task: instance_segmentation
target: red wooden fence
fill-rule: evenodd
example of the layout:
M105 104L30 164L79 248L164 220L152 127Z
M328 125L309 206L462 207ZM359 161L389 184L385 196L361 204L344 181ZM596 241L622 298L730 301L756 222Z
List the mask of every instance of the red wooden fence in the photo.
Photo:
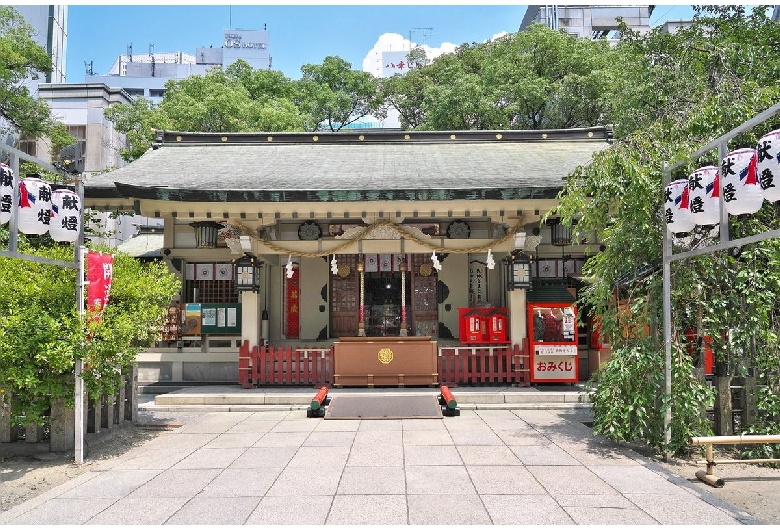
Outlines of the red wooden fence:
M313 386L332 385L334 368L333 348L254 346L250 348L247 340L239 349L239 383L244 389L260 386L299 385ZM522 348L518 345L484 346L448 346L439 348L438 376L440 384L452 386L459 385L493 383L526 386L530 384L530 368L527 344L525 341Z
M325 348L294 347L254 346L250 349L248 341L244 341L239 350L239 383L245 388L250 388L258 386L299 385L315 386L330 385L333 381L333 348Z
M496 383L523 386L529 386L530 382L529 357L527 348L521 349L519 345L513 345L485 346L448 346L439 348L439 379L441 384L446 385Z

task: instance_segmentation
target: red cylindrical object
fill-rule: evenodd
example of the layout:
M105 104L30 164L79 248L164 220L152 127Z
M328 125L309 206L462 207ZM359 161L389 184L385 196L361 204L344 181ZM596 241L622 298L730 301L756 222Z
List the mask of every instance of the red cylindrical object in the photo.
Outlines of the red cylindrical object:
M312 410L317 410L321 406L323 401L326 399L328 392L328 387L323 386L314 397L310 405Z
M440 387L441 395L446 404L448 408L453 409L457 407L457 403L453 395L448 387L444 385Z

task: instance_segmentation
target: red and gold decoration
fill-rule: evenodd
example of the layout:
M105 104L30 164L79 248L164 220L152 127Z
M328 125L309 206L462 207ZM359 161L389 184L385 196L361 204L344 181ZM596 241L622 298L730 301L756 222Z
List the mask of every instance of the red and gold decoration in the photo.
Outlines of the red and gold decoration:
M360 274L360 289L359 293L360 295L359 312L358 335L363 337L367 335L365 335L365 313L364 296L365 292L364 275L364 265L362 261L359 261L356 266L357 269Z
M292 268L292 275L286 277L287 305L287 316L286 320L287 324L286 338L298 338L300 326L300 299L299 268Z

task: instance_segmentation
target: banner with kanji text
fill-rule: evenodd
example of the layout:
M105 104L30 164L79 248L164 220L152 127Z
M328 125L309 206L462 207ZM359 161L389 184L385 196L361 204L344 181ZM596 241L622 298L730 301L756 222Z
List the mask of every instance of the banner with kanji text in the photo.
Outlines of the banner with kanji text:
M98 320L108 302L111 287L113 270L113 255L99 252L90 252L87 253L87 306L91 319Z

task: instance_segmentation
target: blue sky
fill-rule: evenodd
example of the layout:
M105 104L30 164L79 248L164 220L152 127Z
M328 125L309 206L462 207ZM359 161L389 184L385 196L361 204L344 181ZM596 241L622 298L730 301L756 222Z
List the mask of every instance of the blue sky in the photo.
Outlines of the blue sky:
M270 35L269 47L274 70L280 70L291 79L299 79L301 66L308 63L319 64L327 55L337 55L352 63L353 69L362 69L364 60L374 47L382 34L395 33L413 41L437 49L444 43L482 42L500 33L517 31L526 9L526 5L414 5L408 4L376 5L103 5L69 5L68 38L66 69L68 82L83 82L86 71L85 62L91 62L94 73L105 74L119 55L127 53L128 45L132 44L133 53L148 53L151 43L155 52L180 51L194 55L197 47L221 46L222 31L232 28L261 30L266 24ZM651 19L652 26L668 19L689 18L692 13L690 6L657 5Z

